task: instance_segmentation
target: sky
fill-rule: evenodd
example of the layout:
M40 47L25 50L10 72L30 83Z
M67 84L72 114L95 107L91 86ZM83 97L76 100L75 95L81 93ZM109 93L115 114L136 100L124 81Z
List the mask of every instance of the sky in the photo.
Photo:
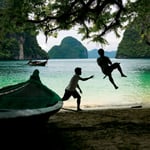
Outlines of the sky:
M70 36L74 37L75 38L81 42L87 49L87 50L91 50L95 49L102 48L106 51L108 51L117 50L118 44L119 44L121 40L123 35L123 31L121 31L119 32L121 36L119 37L121 38L117 38L113 32L108 33L106 36L106 38L109 44L104 46L99 43L95 43L87 39L88 40L82 40L82 35L78 34L76 30L74 29L72 29L68 31L60 31L58 34L57 38L49 37L47 42L46 44L46 39L44 35L45 34L40 33L37 37L37 40L39 44L42 49L48 52L52 47L57 45L58 47L61 43L61 42L65 37Z

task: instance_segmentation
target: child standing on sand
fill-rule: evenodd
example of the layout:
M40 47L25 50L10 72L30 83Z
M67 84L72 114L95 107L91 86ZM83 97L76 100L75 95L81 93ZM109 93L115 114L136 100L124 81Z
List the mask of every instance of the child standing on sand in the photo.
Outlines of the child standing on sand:
M77 90L76 89L77 87L81 94L82 92L82 91L78 83L79 80L85 81L94 77L93 75L89 77L85 78L80 77L80 76L82 73L82 69L79 67L78 67L74 69L75 73L71 79L67 87L66 87L64 95L62 99L63 101L66 100L67 100L72 96L75 98L77 98L77 111L81 111L80 106L81 101L81 97Z

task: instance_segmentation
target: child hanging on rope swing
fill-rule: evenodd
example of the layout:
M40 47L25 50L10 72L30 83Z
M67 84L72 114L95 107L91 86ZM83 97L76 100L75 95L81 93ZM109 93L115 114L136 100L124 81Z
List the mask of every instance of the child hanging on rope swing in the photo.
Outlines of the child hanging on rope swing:
M118 69L119 73L120 71L121 77L127 77L123 72L120 66L120 63L112 63L110 59L108 59L110 58L104 55L104 51L103 49L99 49L98 52L98 53L100 56L101 57L97 58L97 63L101 68L102 72L106 75L105 76L104 78L108 76L110 81L113 85L115 89L118 89L118 87L115 83L112 77L112 72L114 69Z

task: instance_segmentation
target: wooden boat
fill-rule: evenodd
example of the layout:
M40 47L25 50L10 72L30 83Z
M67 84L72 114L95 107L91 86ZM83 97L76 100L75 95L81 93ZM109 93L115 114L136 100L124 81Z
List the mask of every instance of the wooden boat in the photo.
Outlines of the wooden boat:
M48 88L44 85L42 83L39 76L39 70L36 69L27 81L13 85L8 86L0 89L0 124L5 121L19 121L24 123L25 122L44 122L48 121L49 117L59 111L62 107L63 103L59 95L52 90Z
M43 61L34 61L30 60L28 63L28 65L33 66L46 66L46 65L48 61L49 60Z

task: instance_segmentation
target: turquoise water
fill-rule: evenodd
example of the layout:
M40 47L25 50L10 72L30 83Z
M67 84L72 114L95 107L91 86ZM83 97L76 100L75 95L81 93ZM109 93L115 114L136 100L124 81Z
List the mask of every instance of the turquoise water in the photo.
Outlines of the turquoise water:
M143 105L143 107L150 107L150 59L112 59L112 62L120 62L122 68L124 72L128 77L126 78L122 78L116 69L113 73L113 77L116 83L120 88L116 90L109 81L108 78L103 79L103 75L100 69L96 63L96 59L72 59L62 60L57 59L53 60L49 60L47 66L43 67L39 67L31 66L26 65L27 61L0 61L0 88L9 85L15 84L24 81L28 80L30 76L35 69L39 69L40 73L40 77L43 84L44 84L48 87L53 90L61 97L63 96L64 90L70 79L74 73L74 67L82 67L82 77L87 77L94 74L94 78L87 81L79 81L79 84L83 92L82 96L82 100L81 107L90 109L97 108L120 108L129 107L137 105ZM69 100L64 102L64 108L76 108L76 101L72 98Z

